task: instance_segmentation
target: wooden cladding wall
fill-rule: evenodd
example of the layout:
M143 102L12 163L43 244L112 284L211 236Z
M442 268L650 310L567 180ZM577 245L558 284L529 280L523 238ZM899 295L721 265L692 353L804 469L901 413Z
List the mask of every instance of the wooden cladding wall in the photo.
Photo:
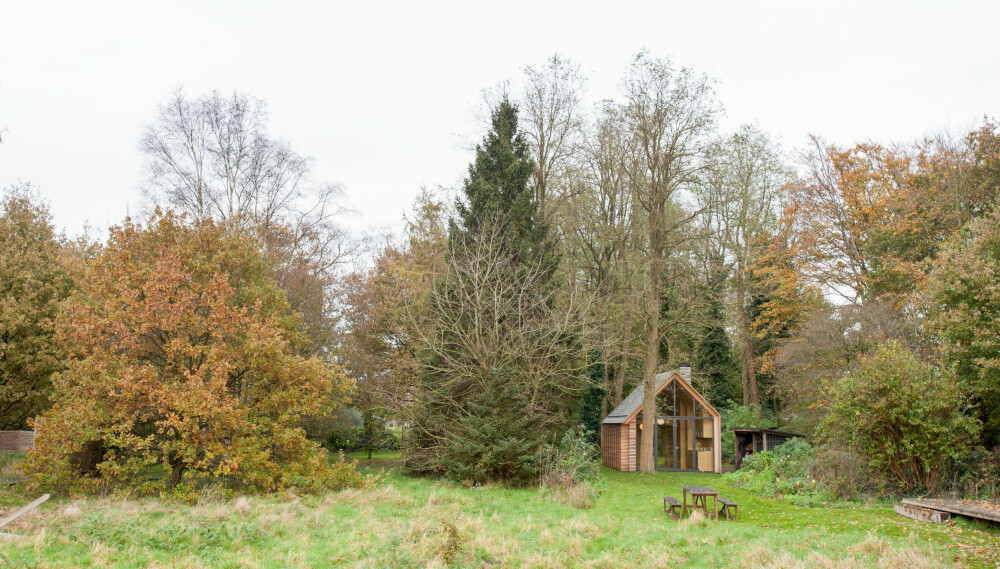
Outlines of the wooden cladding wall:
M622 425L622 430L626 435L622 445L624 454L626 458L623 470L631 472L637 470L637 419Z
M622 471L637 471L637 456L636 421L624 424L602 424L601 447L602 463L606 466Z
M0 431L0 452L12 452L23 453L33 448L35 431Z
M621 471L621 429L619 424L603 424L601 436L602 462L604 465Z

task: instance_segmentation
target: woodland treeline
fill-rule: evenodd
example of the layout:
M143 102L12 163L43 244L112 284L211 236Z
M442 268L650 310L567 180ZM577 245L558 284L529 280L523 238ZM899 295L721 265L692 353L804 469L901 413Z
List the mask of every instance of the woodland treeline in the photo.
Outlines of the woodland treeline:
M696 386L727 418L806 433L840 460L856 461L896 490L937 489L946 483L1000 475L1000 304L1000 216L993 207L1000 185L1000 127L988 117L968 133L938 133L917 141L837 146L814 135L803 148L785 149L758 124L721 130L722 107L710 77L641 51L624 71L617 97L590 105L580 65L556 56L541 67L525 67L521 81L486 91L490 117L460 189L422 190L406 212L403 232L361 242L342 229L339 188L312 178L309 160L267 134L265 104L245 95L190 97L178 91L142 138L149 216L143 224L125 221L105 243L57 236L44 203L29 187L6 190L0 224L3 302L0 314L0 418L5 428L23 427L31 416L65 416L68 430L111 376L123 392L142 384L150 403L130 411L120 406L92 416L71 447L52 447L63 469L37 466L52 477L81 468L79 453L88 448L101 456L106 472L163 462L176 485L191 470L221 475L257 467L265 446L233 447L233 429L284 434L286 460L308 465L296 475L309 476L319 468L296 433L326 442L352 424L354 444L368 449L400 443L408 470L473 483L531 484L545 467L542 456L570 430L596 443L600 420L634 388L653 384L655 374L690 361ZM231 401L213 437L203 436L205 407L163 396L163 389L201 401ZM639 470L653 471L653 437L643 437ZM186 382L215 373L217 388L210 397ZM190 319L163 321L164 310L186 305ZM251 483L267 488L292 484L276 474ZM163 280L178 283L170 294L152 290ZM237 311L222 321L211 320L222 309ZM262 342L241 333L257 325ZM161 445L142 444L152 433L163 438ZM262 395L278 390L289 396L279 401ZM122 336L148 338L122 346ZM148 308L133 311L113 298ZM650 388L644 406L656 408ZM200 291L179 301L178 291Z
M723 109L709 77L641 52L624 73L618 98L584 105L586 79L577 64L555 57L543 68L524 68L523 88L492 92L492 119L457 200L425 190L410 210L403 235L379 246L371 267L353 274L346 296L349 366L370 391L372 416L406 421L415 431L403 454L415 471L459 473L457 479L505 479L512 476L495 457L527 456L562 429L582 423L595 441L600 419L637 385L651 385L656 373L691 361L698 389L731 420L806 433L853 469L855 460L888 486L904 490L999 475L1000 420L992 411L1000 401L994 288L1000 268L995 242L999 220L993 206L1000 187L1000 129L988 118L969 133L938 133L914 142L837 146L814 135L803 149L784 149L757 124L725 132L717 124ZM519 245L491 264L497 234L513 225ZM640 470L653 470L652 436L640 451Z

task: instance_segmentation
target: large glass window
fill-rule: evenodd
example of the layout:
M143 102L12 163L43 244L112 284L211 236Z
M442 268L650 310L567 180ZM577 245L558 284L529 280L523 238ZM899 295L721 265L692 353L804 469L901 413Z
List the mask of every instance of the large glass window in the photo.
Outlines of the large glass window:
M695 446L697 461L696 470L706 472L714 471L714 421L710 418L708 419L699 419L695 420Z
M674 470L678 469L677 462L676 430L675 421L658 418L656 428L656 467L659 469L670 470Z
M705 406L701 404L676 380L672 380L657 394L657 416L655 434L656 468L664 470L693 470L714 472L714 426L713 419Z

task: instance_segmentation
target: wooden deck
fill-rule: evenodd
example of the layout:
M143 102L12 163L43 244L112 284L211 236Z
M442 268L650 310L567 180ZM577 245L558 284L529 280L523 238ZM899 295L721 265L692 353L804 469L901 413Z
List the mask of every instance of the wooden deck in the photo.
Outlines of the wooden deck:
M974 500L932 499L911 499L907 498L902 500L904 504L937 510L979 519L1000 522L1000 503L988 501Z

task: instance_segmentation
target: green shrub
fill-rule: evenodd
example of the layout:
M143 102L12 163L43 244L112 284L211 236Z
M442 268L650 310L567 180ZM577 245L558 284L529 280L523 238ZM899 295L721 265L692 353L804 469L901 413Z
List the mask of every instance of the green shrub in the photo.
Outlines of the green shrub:
M827 486L813 476L813 466L816 458L817 450L804 439L792 439L773 450L754 454L744 459L740 470L723 475L723 480L759 496L781 499L797 505L810 506L830 501L835 497Z
M856 368L833 385L829 412L821 425L821 431L830 443L844 446L865 460L870 468L898 492L911 492L917 490L936 491L942 470L948 460L960 460L967 454L981 427L977 418L965 413L967 398L953 371L920 361L918 357L895 342L881 344L873 353L860 359Z
M886 494L886 483L874 474L862 458L851 452L824 445L814 448L811 459L810 472L818 487L834 498L846 501L854 501L859 499L880 498Z
M965 456L963 460L954 462L950 465L945 477L955 481L954 489L967 498L1000 501L1000 447L996 447L991 451L981 448L974 449Z
M592 434L581 424L577 429L568 429L558 443L544 446L540 449L539 466L539 482L542 487L555 492L558 500L580 508L589 508L606 487L606 483L600 472L599 448L590 442Z

